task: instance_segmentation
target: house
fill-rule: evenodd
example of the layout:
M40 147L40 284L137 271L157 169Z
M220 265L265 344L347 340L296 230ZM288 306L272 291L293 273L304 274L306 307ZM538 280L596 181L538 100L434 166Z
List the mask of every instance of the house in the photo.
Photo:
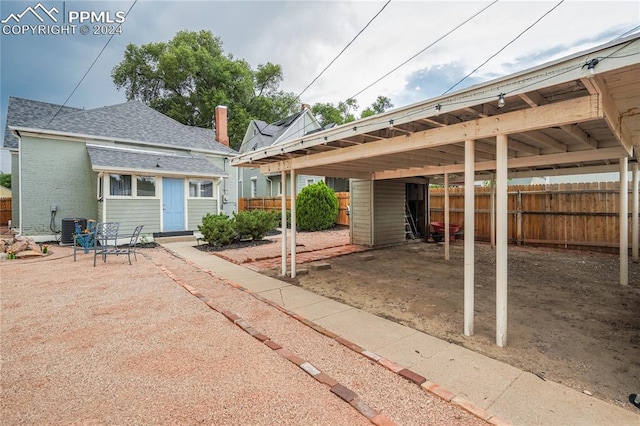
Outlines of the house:
M272 123L267 123L261 120L253 119L249 124L239 150L240 154L246 154L266 147L275 146L284 142L332 127L333 125L323 127L317 120L311 111L309 105L303 104L300 111L285 118ZM257 169L242 168L239 170L238 185L239 197L244 198L267 197L274 197L282 194L282 185L280 173L261 174ZM306 186L322 180L337 192L348 191L348 180L339 178L327 177L315 175L302 174L295 177L297 192ZM290 191L289 186L286 191Z
M189 233L195 230L205 214L222 212L229 214L236 210L236 169L229 167L229 160L238 153L230 148L226 131L227 115L226 107L216 107L216 130L186 126L136 101L86 110L15 97L9 97L4 146L10 150L12 158L12 224L21 234L32 237L37 241L54 240L61 231L64 240L65 226L74 218L93 219L100 222L117 221L123 234L130 233L138 225L145 225L144 234Z

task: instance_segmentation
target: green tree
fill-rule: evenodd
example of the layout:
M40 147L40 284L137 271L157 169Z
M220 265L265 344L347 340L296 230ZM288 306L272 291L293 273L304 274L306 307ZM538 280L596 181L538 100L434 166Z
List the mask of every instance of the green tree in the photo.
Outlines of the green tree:
M362 111L361 118L363 118L384 112L394 106L389 98L384 96L378 96L375 102L373 102L371 106Z
M4 173L0 173L0 186L6 187L7 188L11 188L11 174Z
M313 105L312 111L322 126L332 123L339 125L351 122L357 120L356 113L358 106L356 100L351 98L344 101L338 102L337 106L332 103L317 103ZM359 118L363 118L383 112L393 107L390 99L384 96L378 96L376 100L360 114Z
M270 122L281 118L300 108L294 94L278 89L283 77L281 66L270 63L259 65L254 71L247 62L224 52L221 40L210 32L202 30L198 32L180 31L168 42L150 43L139 46L130 44L126 47L123 60L113 68L111 75L117 89L125 89L127 100L138 100L184 124L210 129L216 105L228 106L228 132L232 147L240 145L250 119L257 118Z

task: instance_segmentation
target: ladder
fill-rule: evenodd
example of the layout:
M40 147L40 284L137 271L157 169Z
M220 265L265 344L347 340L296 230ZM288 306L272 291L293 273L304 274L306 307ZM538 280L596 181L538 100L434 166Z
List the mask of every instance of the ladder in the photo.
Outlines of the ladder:
M405 239L416 239L418 235L418 231L410 209L407 202L405 208Z

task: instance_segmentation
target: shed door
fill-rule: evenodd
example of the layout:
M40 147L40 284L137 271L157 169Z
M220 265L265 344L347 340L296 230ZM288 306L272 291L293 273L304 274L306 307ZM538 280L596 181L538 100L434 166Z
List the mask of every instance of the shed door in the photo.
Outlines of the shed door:
M163 232L178 231L185 231L184 208L184 185L182 179L168 178L163 178Z

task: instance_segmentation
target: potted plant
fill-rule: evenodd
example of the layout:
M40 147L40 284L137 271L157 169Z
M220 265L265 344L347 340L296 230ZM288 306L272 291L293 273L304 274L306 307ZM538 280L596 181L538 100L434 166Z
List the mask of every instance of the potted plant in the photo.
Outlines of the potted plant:
M48 244L47 246L46 244L42 246L42 254L44 255L48 253Z

